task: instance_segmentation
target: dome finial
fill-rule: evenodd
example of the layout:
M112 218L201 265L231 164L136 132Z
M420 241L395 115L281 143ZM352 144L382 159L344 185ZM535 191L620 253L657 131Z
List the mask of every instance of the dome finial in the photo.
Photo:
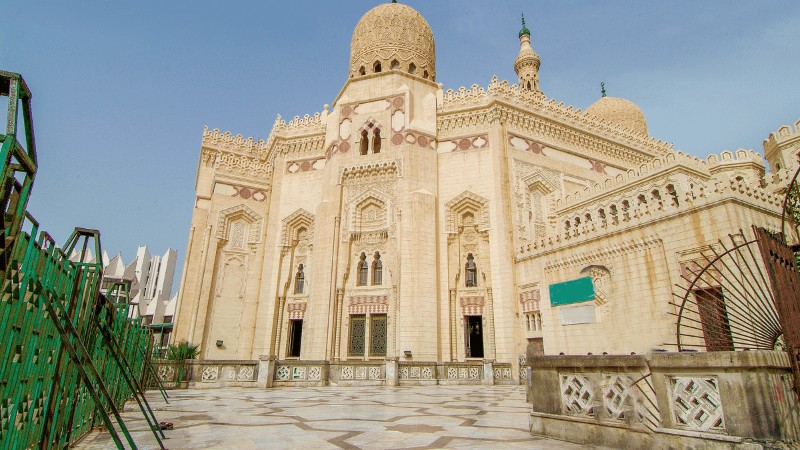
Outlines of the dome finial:
M522 13L522 27L519 33L520 38L524 35L530 36L530 31L526 26L524 15L524 13Z
M606 93L605 84L602 80L601 82L601 97L606 97Z

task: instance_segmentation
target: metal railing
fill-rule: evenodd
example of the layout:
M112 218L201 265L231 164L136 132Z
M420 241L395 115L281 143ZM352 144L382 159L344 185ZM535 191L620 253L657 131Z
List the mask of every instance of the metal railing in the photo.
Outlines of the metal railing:
M30 103L31 95L21 75L0 71L0 96L8 96L8 111L5 134L0 134L0 207L3 237L0 253L0 448L65 448L87 433L94 426L102 424L108 429L119 448L136 446L119 412L130 396L136 400L160 445L163 434L144 397L140 382L150 362L152 339L150 331L138 321L127 319L127 307L107 300L100 292L102 265L99 231L76 228L64 247L60 249L48 233L39 230L39 224L26 210L37 168L37 163ZM24 120L22 130L16 125L20 112Z

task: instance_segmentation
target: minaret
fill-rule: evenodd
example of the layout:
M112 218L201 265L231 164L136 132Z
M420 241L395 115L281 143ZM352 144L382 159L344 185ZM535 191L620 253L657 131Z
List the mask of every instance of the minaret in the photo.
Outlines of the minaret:
M514 64L515 71L518 75L520 88L524 91L540 91L539 86L539 77L538 73L540 66L540 58L530 45L530 31L525 24L524 14L522 17L522 28L519 33L520 45L520 50Z

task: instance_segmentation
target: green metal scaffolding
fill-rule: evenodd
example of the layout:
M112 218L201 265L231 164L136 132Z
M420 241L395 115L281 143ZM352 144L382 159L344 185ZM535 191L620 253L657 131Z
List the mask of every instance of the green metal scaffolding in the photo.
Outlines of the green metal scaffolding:
M59 248L49 234L39 230L39 224L26 210L38 168L31 110L31 93L20 74L0 71L0 97L7 97L7 119L5 133L0 135L0 204L3 238L0 254L0 412L0 448L67 448L97 425L106 426L118 448L137 448L119 412L130 397L140 407L159 445L164 436L143 394L142 384L151 365L149 359L153 343L152 332L139 320L128 319L128 292L121 286L114 286L114 301L109 300L100 290L102 271L100 235L96 230L77 228L64 246Z

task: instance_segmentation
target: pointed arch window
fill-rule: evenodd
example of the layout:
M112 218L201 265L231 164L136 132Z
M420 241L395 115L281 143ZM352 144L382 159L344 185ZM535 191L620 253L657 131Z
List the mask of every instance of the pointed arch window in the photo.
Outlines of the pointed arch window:
M305 278L304 271L304 264L299 264L297 272L295 276L295 283L294 294L302 294L304 291Z
M374 259L372 265L373 274L372 277L372 285L382 285L382 264L381 257L380 253L376 251L374 255Z
M466 287L477 287L477 267L475 263L473 253L468 253L467 257L467 261L465 265L465 283Z
M360 139L359 145L360 155L379 154L382 148L382 130L380 125L372 119L369 119L364 125L359 133Z
M361 133L360 150L360 154L363 155L367 155L368 153L369 142L369 138L367 130L363 130Z
M363 251L360 256L360 260L358 264L357 281L357 286L364 286L368 285L368 280L369 264L366 259L366 255Z
M381 147L381 138L380 129L376 128L373 133L372 152L373 154L377 154L380 153Z
M378 61L377 60L374 64L373 69L374 67L374 73L380 73L382 70L382 66L380 62Z

